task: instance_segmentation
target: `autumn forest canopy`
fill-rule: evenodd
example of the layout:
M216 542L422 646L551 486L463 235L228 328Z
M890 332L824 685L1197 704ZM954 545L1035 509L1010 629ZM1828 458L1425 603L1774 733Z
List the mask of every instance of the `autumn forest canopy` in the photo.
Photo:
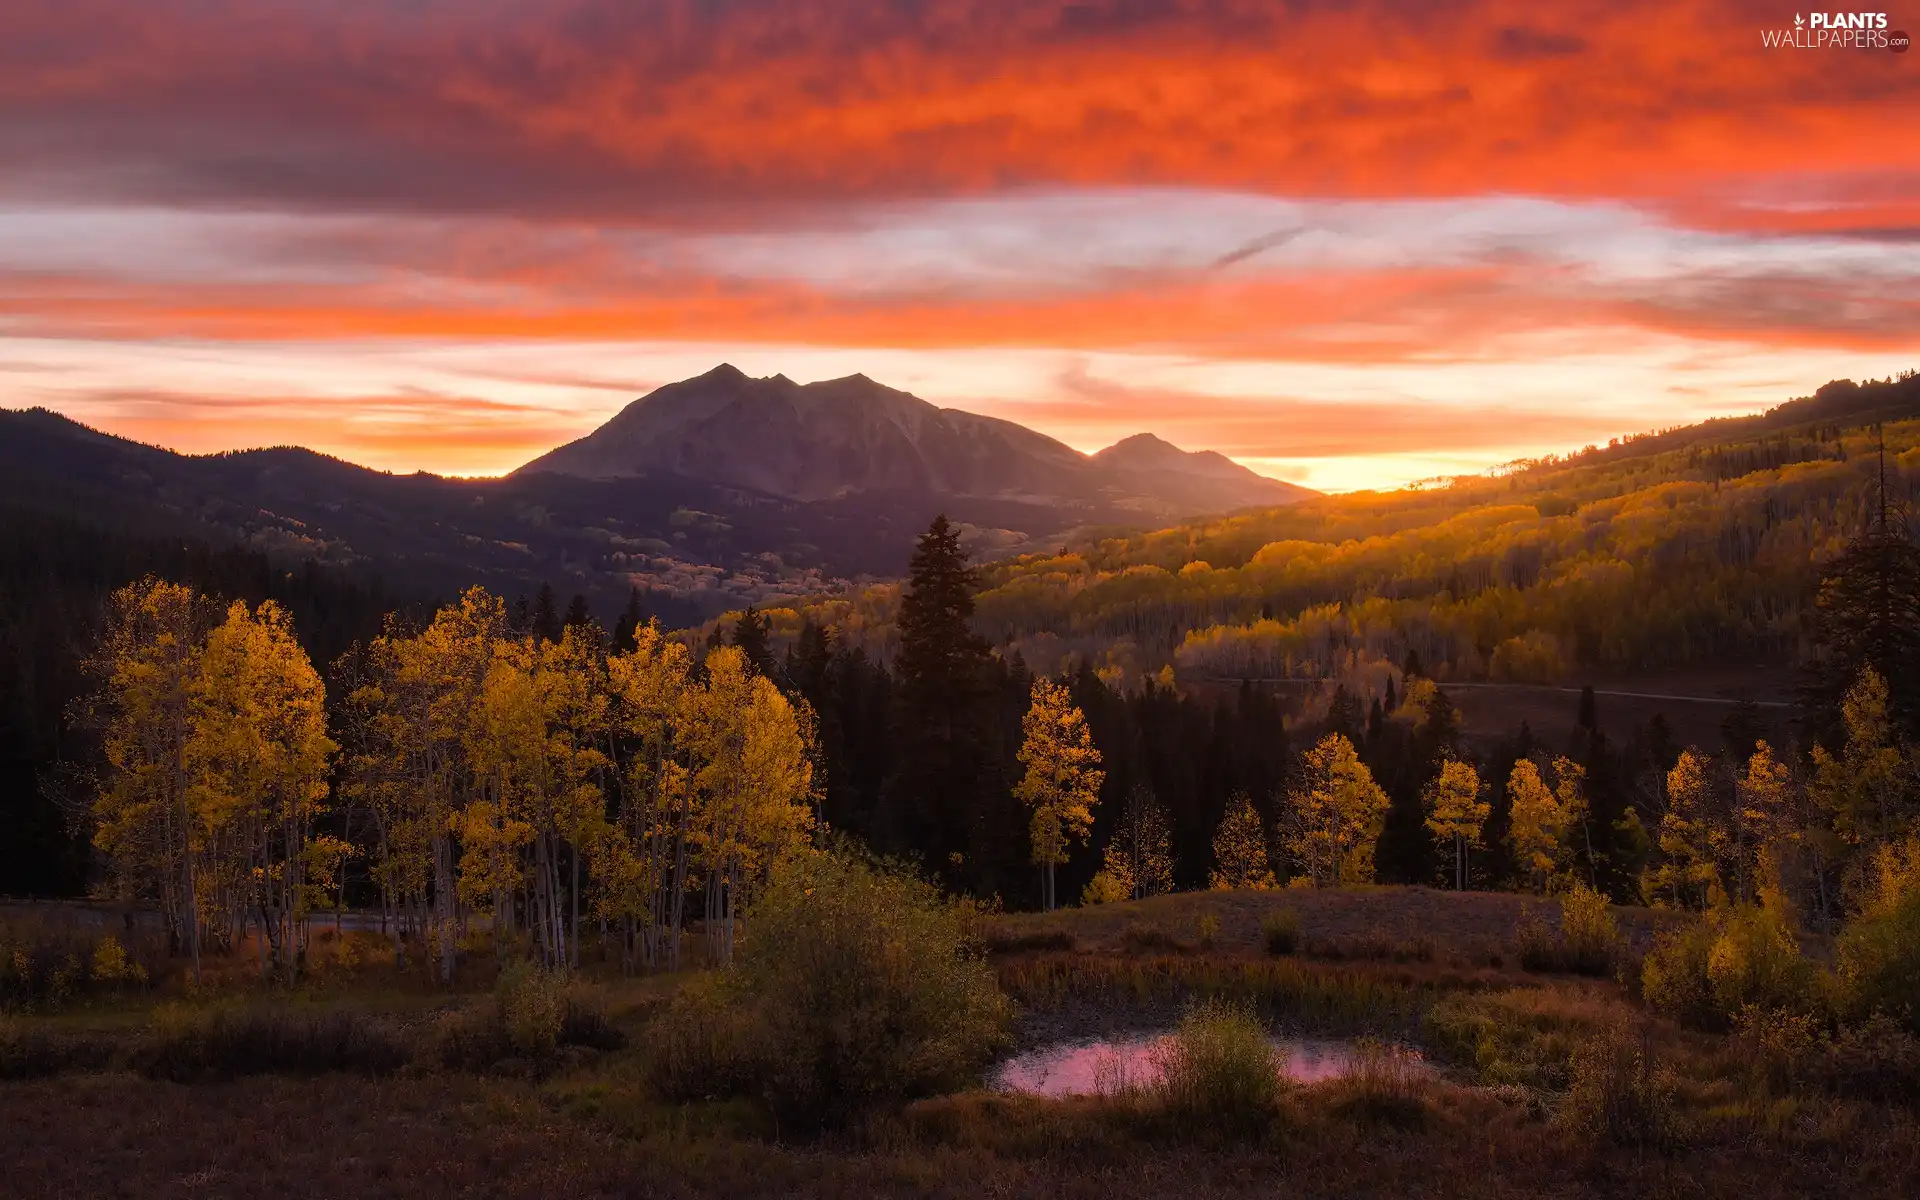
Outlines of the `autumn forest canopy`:
M694 921L716 938L783 847L848 837L963 892L1020 908L1203 887L1380 881L1542 889L1575 879L1622 902L1705 903L1708 890L1750 895L1763 834L1743 828L1743 787L1785 787L1769 804L1821 853L1790 868L1810 914L1836 919L1861 857L1905 828L1906 792L1870 822L1833 765L1906 750L1920 712L1911 500L1920 458L1913 377L1836 385L1759 418L1668 431L1431 488L1320 499L1142 534L1097 537L1059 553L977 564L943 518L922 537L905 581L852 595L742 611L679 633L648 617L640 589L612 622L548 589L511 600L476 588L449 605L396 602L348 576L15 512L8 529L10 805L21 821L6 890L115 893L159 905L184 950L263 928L277 970L294 971L307 914L329 905L377 906L384 923L446 957L471 913L532 935L551 965L577 956L580 922L620 929L620 956L636 967L669 962ZM1687 746L1660 712L1611 721L1589 693L1571 729L1469 727L1449 684L1566 682L1728 663L1770 664L1797 708L1724 707L1718 733Z

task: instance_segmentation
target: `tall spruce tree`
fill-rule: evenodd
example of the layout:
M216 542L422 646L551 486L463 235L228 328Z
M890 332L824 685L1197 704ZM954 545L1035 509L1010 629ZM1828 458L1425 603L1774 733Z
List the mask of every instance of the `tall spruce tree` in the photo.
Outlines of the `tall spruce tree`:
M633 650L637 643L637 632L646 622L640 587L634 585L631 589L627 604L617 621L614 629L613 650L619 654Z
M1908 738L1920 738L1920 548L1913 543L1906 514L1900 511L1889 492L1883 430L1864 529L1826 569L1809 622L1813 640L1822 652L1806 671L1801 692L1809 729L1820 741L1837 743L1845 737L1840 715L1841 701L1866 668L1870 667L1889 683L1889 714Z
M770 648L770 633L767 619L751 604L737 617L732 630L731 644L740 649L749 666L757 673L768 678L775 678L776 664Z
M977 874L983 864L966 862L972 813L981 805L995 743L990 688L991 659L987 643L971 630L976 579L956 529L942 513L916 543L898 621L900 645L896 659L895 722L897 757L887 792L891 834L883 840L920 857L925 865L956 883Z

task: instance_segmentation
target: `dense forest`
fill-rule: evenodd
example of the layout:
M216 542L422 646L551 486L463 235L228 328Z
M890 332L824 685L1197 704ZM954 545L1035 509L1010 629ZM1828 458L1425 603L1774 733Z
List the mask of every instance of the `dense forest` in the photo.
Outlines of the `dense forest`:
M615 679L652 653L681 697L712 694L715 665L774 689L806 754L805 785L781 802L807 811L805 825L913 862L948 885L1019 908L1084 895L1320 874L1298 828L1321 779L1362 773L1380 808L1365 837L1365 876L1385 881L1523 886L1535 872L1514 849L1512 802L1530 772L1583 817L1569 870L1620 899L1644 899L1668 861L1669 780L1684 760L1729 798L1763 749L1806 778L1849 743L1848 698L1870 666L1882 681L1886 748L1920 735L1920 584L1905 503L1920 463L1920 425L1894 424L1884 438L1818 421L1734 444L1654 434L1650 456L1611 447L1445 488L1335 499L1101 543L1078 554L975 567L944 517L921 538L907 581L856 599L766 613L747 608L697 630L667 635L634 602L608 632L580 598L563 609L551 589L512 601L476 592L455 605L403 604L376 583L311 566L289 570L257 554L23 511L7 514L3 580L6 802L15 836L0 867L0 893L71 893L103 885L126 856L89 854L103 835L95 799L111 774L100 647L128 625L114 589L145 576L185 586L203 640L232 601L314 664L333 754L306 835L344 844L328 885L336 900L382 904L394 921L425 936L452 919L441 903L481 904L483 891L462 890L470 843L538 863L542 890L509 902L522 920L587 909L634 922L629 948L642 959L672 886L611 909L614 880L659 877L650 806L680 803L661 780L669 759L691 780L714 768L693 748L719 735L603 715L565 735L597 756L568 762L598 797L588 818L520 820L501 798L545 752L504 749L458 721L412 749L376 701L436 654L449 663L429 708L475 721L514 696L531 745L557 738L537 702L571 688L618 708ZM1810 662L1798 745L1787 747L1750 706L1732 708L1714 745L1683 746L1659 716L1617 727L1589 693L1572 738L1545 745L1525 723L1466 739L1446 686L1463 675L1556 676L1578 663L1677 661L1757 649ZM1034 712L1043 706L1083 733L1098 766L1043 855L1033 805ZM372 797L421 797L444 785L443 814L395 821ZM1305 708L1246 677L1293 673L1325 685ZM612 853L605 828L656 856L644 871ZM1906 398L1907 379L1855 391ZM1452 811L1452 844L1433 835L1440 811ZM419 837L403 855L389 835L403 825ZM134 889L164 899L164 871ZM1226 687L1191 687L1208 673L1239 678ZM730 912L725 886L706 902Z
M1410 651L1436 679L1544 681L1731 662L1792 667L1814 651L1805 624L1820 571L1871 519L1866 503L1884 469L1898 520L1911 525L1920 467L1920 383L1910 371L1897 380L1834 383L1759 417L1707 422L1426 488L1335 496L1151 532L1098 538L984 567L976 627L993 643L1049 673L1085 663L1123 688L1170 668L1181 683L1240 678L1331 680L1373 695ZM806 619L836 626L874 655L892 655L900 589L889 585L767 613L778 635L791 638Z

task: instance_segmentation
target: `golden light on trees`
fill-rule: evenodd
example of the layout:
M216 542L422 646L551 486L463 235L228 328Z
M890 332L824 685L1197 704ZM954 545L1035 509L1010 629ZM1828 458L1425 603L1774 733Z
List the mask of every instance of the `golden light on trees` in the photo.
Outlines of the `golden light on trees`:
M1070 844L1088 836L1104 778L1101 755L1093 743L1084 716L1065 685L1042 677L1034 680L1030 694L1030 704L1023 721L1024 742L1017 758L1026 769L1014 795L1033 810L1030 826L1032 860L1042 868L1043 908L1055 908L1054 867L1066 861Z

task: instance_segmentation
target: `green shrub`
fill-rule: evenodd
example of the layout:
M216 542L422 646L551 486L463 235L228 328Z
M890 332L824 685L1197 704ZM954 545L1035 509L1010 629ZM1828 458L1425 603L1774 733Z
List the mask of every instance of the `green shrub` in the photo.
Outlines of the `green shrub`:
M1885 1015L1876 1015L1860 1022L1843 1026L1832 1039L1818 1046L1809 1056L1805 1073L1813 1082L1838 1095L1855 1099L1920 1105L1920 1040Z
M1569 1062L1576 1046L1611 1018L1597 1000L1567 997L1550 989L1528 988L1496 993L1468 993L1444 997L1430 1008L1420 1022L1423 1038L1438 1057L1470 1069L1478 1083L1494 1086L1518 1086L1540 1091L1561 1091L1569 1085Z
M1841 931L1836 948L1840 1008L1857 1020L1880 1014L1913 1035L1920 1036L1920 890L1903 895L1854 919Z
M704 998L726 1014L703 1028L680 1006L679 1090L718 1095L738 1090L746 1077L786 1122L808 1125L838 1124L871 1107L958 1088L969 1082L1006 1041L1012 1011L989 967L972 948L959 914L931 885L902 872L877 867L848 853L798 855L776 865L763 891L750 907L736 965ZM710 1080L697 1078L702 1060L715 1072Z
M1269 954L1280 956L1292 955L1298 947L1301 939L1301 922L1298 912L1290 908L1283 908L1268 914L1262 921L1261 928L1263 941Z
M1652 1007L1692 1027L1713 1030L1729 1029L1744 1008L1805 1013L1818 1003L1818 975L1801 951L1791 930L1777 912L1753 905L1711 913L1702 923L1662 936L1642 964L1642 995Z
M1745 905L1724 915L1718 923L1718 934L1708 958L1707 974L1717 1008L1730 1021L1748 1006L1774 1010L1804 1011L1814 1000L1817 981L1813 964L1802 954L1794 934L1776 911Z
M225 1007L197 1010L169 1006L157 1011L150 1029L134 1057L135 1069L151 1077L180 1081L259 1074L315 1075L330 1072L350 1072L377 1075L393 1072L408 1062L408 1047L396 1031L379 1019L349 1010L306 1011L297 1009Z
M1166 1112L1194 1126L1236 1136L1255 1136L1271 1126L1280 1101L1282 1056L1248 1006L1223 1000L1207 1000L1190 1009L1175 1032L1155 1050L1158 1078L1155 1091Z
M1671 1074L1656 1068L1651 1039L1645 1029L1637 1033L1624 1025L1614 1025L1580 1043L1571 1060L1569 1094L1561 1116L1568 1126L1586 1138L1626 1147L1666 1149L1678 1142L1674 1083Z
M436 1024L431 1035L432 1056L449 1069L482 1069L514 1058L538 1063L552 1056L561 1045L613 1051L625 1045L625 1037L606 1015L604 1000L594 988L516 959L503 968L492 997L479 1005L447 1013Z
M551 1054L557 1047L566 1006L563 978L524 960L514 960L503 969L495 989L501 1017L509 1044L520 1056L535 1057Z
M695 977L678 991L664 1012L649 1026L645 1043L650 1053L648 1063L655 1088L664 1098L675 1101L710 1100L751 1093L764 1074L767 1046L753 1006L738 995L737 979L729 974L713 973Z
M1661 935L1642 963L1641 995L1651 1007L1690 1027L1710 1029L1725 1023L1726 1016L1718 1007L1708 973L1710 958L1719 932L1711 921L1701 921Z

